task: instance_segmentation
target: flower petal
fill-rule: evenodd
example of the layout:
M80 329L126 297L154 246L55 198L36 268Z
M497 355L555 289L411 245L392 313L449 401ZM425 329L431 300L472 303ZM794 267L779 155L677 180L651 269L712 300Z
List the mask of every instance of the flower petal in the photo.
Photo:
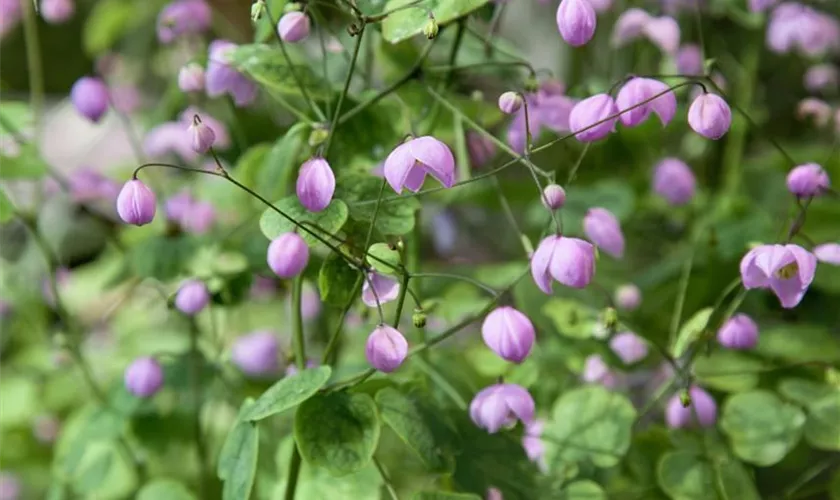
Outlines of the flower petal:
M454 157L450 149L442 142L430 136L424 136L415 139L407 143L413 157L425 166L427 172L438 180L443 185L448 188L454 184L455 180L455 162Z
M405 143L394 149L385 160L383 169L385 177L390 186L399 194L402 190L413 166L414 166L416 161L407 143Z
M552 294L552 288L551 277L549 273L549 268L552 258L554 252L554 248L559 236L549 236L541 242L531 258L531 270L533 279L540 290L547 294Z

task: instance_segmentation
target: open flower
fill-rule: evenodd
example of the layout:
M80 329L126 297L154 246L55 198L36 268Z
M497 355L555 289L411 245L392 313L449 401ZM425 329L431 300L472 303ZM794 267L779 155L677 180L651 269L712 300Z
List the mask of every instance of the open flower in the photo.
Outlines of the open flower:
M380 305L394 300L398 297L400 288L399 282L387 276L372 272L365 279L362 290L362 300L368 307L377 307L377 301Z
M475 424L492 434L504 427L512 425L518 420L526 424L530 423L534 420L535 408L535 403L528 391L519 385L511 384L496 384L481 390L473 399L469 407L470 416Z
M814 255L798 245L789 244L785 245L777 244L773 245L761 245L751 250L745 255L740 264L740 270L744 287L748 289L759 288L769 288L775 293L783 308L793 308L800 302L814 278L817 260Z
M545 238L539 245L531 258L531 272L537 286L546 294L552 294L552 279L572 288L584 288L590 283L595 271L595 258L593 245L580 239L555 235Z
M442 142L430 136L423 136L408 141L395 148L386 159L384 165L384 172L387 182L397 193L401 193L404 188L417 193L424 183L426 174L430 175L439 181L445 187L451 187L455 181L455 161L451 150Z

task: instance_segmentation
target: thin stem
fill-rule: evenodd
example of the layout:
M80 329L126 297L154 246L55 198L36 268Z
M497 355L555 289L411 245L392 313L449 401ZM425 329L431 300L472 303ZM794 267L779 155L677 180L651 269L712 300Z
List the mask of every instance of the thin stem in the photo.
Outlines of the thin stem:
M198 346L198 340L199 330L195 321L192 317L190 320L190 369L189 373L191 389L193 394L193 428L197 457L199 464L199 479L200 494L201 498L207 498L207 486L209 486L210 476L207 468L208 464L208 456L202 433L201 422L202 391L201 380L201 365L200 361L202 356Z
M382 465L380 461L374 455L373 462L379 473L392 500L399 500L397 493L388 475Z
M21 1L24 13L23 20L30 91L30 102L35 122L35 131L36 143L40 138L43 120L44 88L43 68L42 63L36 16L33 3L27 0L14 0Z
M492 180L494 187L497 192L501 206L510 224L519 236L522 244L525 251L526 255L531 251L528 247L523 238L525 236L519 226L514 214L506 197L505 196L497 177L493 177Z
M468 276L458 275L446 273L415 273L410 276L413 278L441 278L461 281L469 283L485 291L493 297L498 297L498 292L490 286L475 279Z
M685 300L687 293L689 282L695 254L694 247L693 247L683 267L683 271L680 279L678 293L676 300L675 307L672 315L669 332L669 343L673 348L677 334L680 324Z
M415 0L410 3L393 8L382 13L374 16L363 16L362 20L366 23L374 23L382 21L386 18L391 14L404 10L416 7L420 4L425 2L428 0Z
M293 339L296 365L299 371L304 371L306 363L305 344L302 313L302 294L303 278L299 275L294 281L292 291L292 324L294 337Z
M357 296L362 287L363 281L362 277L358 277L354 285L353 292L350 298L340 314L338 322L334 331L328 342L322 357L322 364L332 365L335 361L335 355L338 342L344 325L345 319Z
M301 456L298 450L296 443L292 442L292 446L293 450L289 464L287 483L284 499L287 500L294 500L301 464Z
M409 282L411 276L407 272L403 276L400 286L399 294L394 318L393 325L395 329L399 328L402 312L406 296L408 292Z
M324 149L323 156L327 157L338 123L342 107L350 86L360 50L363 40L366 26L362 24L357 35L356 41L352 55L349 68L345 80L344 85L337 104L336 109L331 122L329 133Z

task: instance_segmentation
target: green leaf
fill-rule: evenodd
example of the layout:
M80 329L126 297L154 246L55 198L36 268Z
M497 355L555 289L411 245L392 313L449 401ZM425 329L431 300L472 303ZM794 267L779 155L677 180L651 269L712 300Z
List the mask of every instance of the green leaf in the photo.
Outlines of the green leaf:
M436 442L434 434L427 424L422 413L412 399L403 395L394 388L385 388L376 393L376 399L383 421L391 427L394 431L418 456L430 471L444 471L449 467L440 445Z
M276 141L264 159L264 164L253 173L253 185L248 185L256 190L264 197L270 200L279 198L289 191L289 184L295 180L300 154L305 151L305 143L309 126L302 122L297 122L288 129L285 134Z
M248 499L253 486L257 463L259 440L259 429L256 424L244 420L240 417L246 414L255 403L250 399L243 402L237 420L227 435L218 459L217 468L217 476L224 481L223 500L235 500Z
M71 477L77 474L81 463L91 445L105 441L113 440L122 434L126 426L126 421L123 416L111 410L99 409L89 409L84 411L69 424L62 429L55 455L56 468L62 476Z
M780 327L762 330L757 347L758 353L768 357L777 358L792 362L823 362L834 363L840 361L840 344L825 327L810 325L797 324L793 327Z
M189 260L195 256L195 243L193 239L185 235L171 237L167 236L156 236L149 238L134 246L130 252L130 262L137 276L154 278L163 281L168 281L178 276L186 267Z
M743 464L729 457L723 457L716 461L712 462L692 452L686 451L675 451L664 454L659 463L657 476L660 487L671 498L677 500L760 500L759 496L752 479Z
M688 347L698 339L706 327L713 311L713 307L708 307L698 311L688 320L684 322L678 333L676 340L672 349L672 354L674 358L679 358L687 351Z
M348 171L338 175L337 187L335 197L347 202L350 212L350 217L357 222L369 225L376 210L376 202L384 180L375 176L353 171ZM390 187L385 186L376 220L375 229L384 235L401 235L409 233L414 227L415 221L415 213L420 207L419 201L413 197L406 197L384 201L385 198L392 198L394 194Z
M273 205L290 217L300 223L307 222L306 227L327 242L336 243L327 235L337 233L343 226L348 218L348 206L342 201L334 198L324 210L317 212L311 212L301 205L297 197L293 195L277 201ZM282 234L297 230L296 226L287 219L272 209L267 209L261 217L260 222L261 231L268 239L272 240ZM310 246L318 244L319 240L307 231L303 230L297 231ZM312 224L317 225L320 229L313 228Z
M727 392L742 392L753 388L759 383L759 373L764 365L762 361L739 352L721 349L713 351L709 356L701 355L697 357L694 366L694 373L701 385Z
M805 406L833 393L836 389L824 383L798 378L788 378L781 381L778 386L779 393L785 398L800 405Z
M836 451L840 450L840 389L836 389L831 393L824 396L808 405L807 410L808 416L804 427L805 437L812 447L819 449Z
M375 271L384 274L395 274L401 263L400 252L387 243L374 243L368 250L368 262Z
M300 405L295 416L294 431L296 442L303 458L311 465L324 467L336 476L346 475L359 470L369 463L378 443L380 432L380 425L374 400L368 394L352 394L343 392L316 395Z
M362 274L356 268L351 266L343 257L333 252L324 261L319 271L318 282L321 300L326 303L339 307L345 307L354 297L357 281Z
M195 500L196 496L182 483L168 479L158 479L146 484L141 490L136 497L137 500Z
M238 180L247 186L253 189L259 190L260 194L270 199L274 198L261 190L265 185L259 183L258 178L262 171L268 164L267 159L274 146L268 143L261 143L253 146L246 150L237 160L235 169ZM282 142L285 136L279 139L278 142Z
M246 74L272 93L300 95L300 89L294 77L293 72L312 98L324 98L329 96L330 90L327 84L307 66L302 64L287 64L282 52L276 47L265 44L241 45L231 52L229 56L229 62L235 69Z
M82 44L87 55L94 56L99 55L114 46L118 40L128 32L130 28L137 25L138 21L142 22L144 16L138 16L138 10L143 11L138 6L123 0L103 0L95 3L84 25Z
M310 369L306 369L294 375L285 377L266 390L244 413L241 419L245 421L257 421L287 410L299 404L313 396L330 378L331 369L328 365Z
M560 498L564 500L606 500L608 497L602 487L593 481L587 480L578 480L566 485L561 492Z
M0 179L6 180L13 179L29 179L38 178L47 173L48 169L47 164L33 143L27 143L19 147L15 154L0 154L0 164L2 164L2 169L0 169Z
M468 493L459 493L439 491L421 491L413 496L413 500L481 500L481 497L477 495Z
M600 386L587 386L567 392L554 404L551 420L547 423L545 434L551 436L551 440L546 440L547 456L558 456L567 461L577 462L588 460L598 467L611 467L619 463L621 458L627 451L630 445L632 434L632 427L636 418L636 412L631 402L624 396L610 391Z
M761 466L768 466L779 462L799 441L806 418L804 414L799 408L783 402L774 393L758 390L736 394L729 398L724 406L720 425L729 438L735 455L747 462Z
M561 335L574 338L591 338L599 322L597 312L588 306L582 303L572 299L556 298L552 298L545 303L542 309L543 314L547 316Z
M435 20L441 26L467 14L483 6L489 0L427 0L414 7L391 13L382 23L382 35L385 40L395 44L421 33L429 20L430 13L434 15ZM388 0L384 10L390 11L396 8L409 4L413 0Z

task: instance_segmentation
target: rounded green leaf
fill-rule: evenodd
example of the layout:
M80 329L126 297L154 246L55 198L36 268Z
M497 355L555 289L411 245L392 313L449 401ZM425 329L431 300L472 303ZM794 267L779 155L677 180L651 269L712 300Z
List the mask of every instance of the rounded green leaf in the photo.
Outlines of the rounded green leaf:
M677 338L672 349L672 353L675 358L682 356L691 344L700 337L700 335L706 327L713 311L713 307L707 307L699 311L683 324L678 333Z
M598 316L596 311L589 307L581 303L574 300L557 298L553 298L544 304L542 311L552 322L559 333L564 336L576 338L588 338L592 336L596 329L598 324Z
M598 467L610 467L618 464L630 446L633 425L637 414L631 402L624 396L610 391L600 386L588 386L569 391L560 398L555 405L545 431L548 460L560 457L567 461L577 462L588 460Z
M257 463L259 442L259 429L257 425L242 419L254 403L252 399L246 399L243 403L236 421L227 436L220 452L217 464L217 476L224 481L223 492L223 500L244 499L249 498L253 486Z
M715 490L714 474L710 464L691 452L676 451L667 453L661 458L658 468L658 482L663 491L671 498L675 500L719 500Z
M720 424L724 432L728 435L735 455L750 463L761 466L768 466L779 462L799 441L806 418L803 412L797 407L783 402L772 392L758 390L738 394L729 398L724 406Z
M804 430L806 440L815 448L827 450L840 450L840 391L835 391L811 403L807 408L808 415Z
M762 330L756 350L762 355L792 362L825 362L832 363L840 361L840 344L832 334L824 327L809 325L797 325L793 327L779 327L766 330Z
M416 8L407 8L394 12L386 17L382 24L382 35L384 39L391 43L395 44L421 33L428 22L430 13L433 14L438 24L442 25L467 14L483 6L489 0L427 0L418 4ZM383 10L390 11L412 3L412 0L389 0Z
M419 410L412 399L403 395L393 388L385 388L376 393L376 399L383 421L391 427L394 431L418 456L431 471L440 471L447 469L447 463L441 447L436 441L433 433L424 419L424 415Z
M737 351L720 349L714 351L708 356L702 355L697 357L693 368L696 378L702 385L725 392L742 392L753 388L758 384L760 372L764 365L762 361Z
M249 44L239 46L228 55L230 64L239 71L245 73L271 93L300 95L300 88L298 81L305 87L309 95L316 98L327 96L330 86L306 65L302 64L288 64L282 52L275 47L264 44Z
M263 214L260 220L260 228L264 235L271 240L284 233L297 231L310 246L314 246L321 241L317 238L333 243L329 235L337 233L344 225L348 217L348 207L343 201L335 199L323 210L319 212L311 212L301 205L296 196L290 196L273 203L276 208L299 223L305 223L306 230L298 229L296 225L273 209L269 208ZM313 223L319 228L313 228Z
M356 268L351 266L343 257L333 252L324 261L319 271L318 284L321 300L326 303L339 307L345 307L354 297L354 292L357 290L356 285L362 274Z
M560 498L564 500L606 500L608 497L602 487L593 481L587 480L579 480L571 483L564 487L561 493Z
M380 428L376 405L373 399L367 394L352 394L343 392L316 395L299 406L295 418L294 429L295 439L302 456L311 465L324 467L336 476L345 475L359 470L370 462L379 440Z
M368 248L368 261L373 269L380 273L387 274L395 274L401 263L400 252L386 243L375 243Z
M293 407L313 396L330 378L331 370L330 366L320 366L315 368L304 370L294 375L285 377L270 387L242 414L241 421L256 421L284 411Z
M195 500L196 496L182 483L168 479L158 479L146 484L140 491L137 496L137 500Z
M781 381L778 386L778 390L782 397L800 405L805 406L833 393L836 389L824 383L814 381L800 378L788 378Z

